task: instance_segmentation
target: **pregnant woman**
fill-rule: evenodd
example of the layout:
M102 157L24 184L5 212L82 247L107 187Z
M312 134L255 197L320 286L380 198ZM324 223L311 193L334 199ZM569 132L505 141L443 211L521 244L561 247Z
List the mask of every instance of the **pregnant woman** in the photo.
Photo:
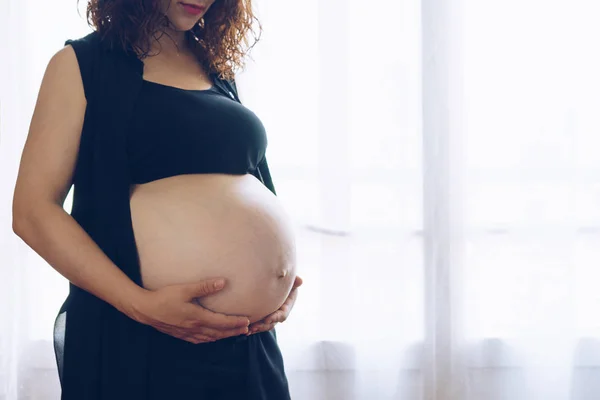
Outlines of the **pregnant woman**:
M290 399L288 384L274 326L288 318L303 280L297 275L295 243L290 218L278 201L266 158L267 136L260 118L239 102L233 70L242 67L254 18L249 0L89 0L87 16L95 32L67 44L53 56L44 75L23 153L13 201L13 229L24 241L70 282L69 294L57 316L53 334L63 400ZM67 215L62 206L72 184L74 189L72 212Z

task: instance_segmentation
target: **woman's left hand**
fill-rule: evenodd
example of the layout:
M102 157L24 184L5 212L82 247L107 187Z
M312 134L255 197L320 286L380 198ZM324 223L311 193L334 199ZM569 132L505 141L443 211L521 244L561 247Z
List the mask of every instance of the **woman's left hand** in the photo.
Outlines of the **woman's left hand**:
M259 321L250 324L248 335L256 333L270 331L277 323L284 322L288 317L293 307L296 300L298 291L297 289L302 285L303 281L299 276L296 276L295 280L289 295L283 304L278 310Z

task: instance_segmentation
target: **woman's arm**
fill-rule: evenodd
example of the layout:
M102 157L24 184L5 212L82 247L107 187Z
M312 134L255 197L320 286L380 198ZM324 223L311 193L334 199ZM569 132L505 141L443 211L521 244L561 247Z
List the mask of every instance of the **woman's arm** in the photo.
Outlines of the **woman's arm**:
M23 152L13 199L13 231L62 275L74 284L104 300L131 317L136 318L136 306L145 290L133 282L111 261L82 228L63 208L64 201L71 185L78 152L86 105L83 85L75 52L70 45L55 54L51 59L44 74Z
M168 286L155 291L146 290L135 283L111 261L79 224L63 208L64 201L71 185L77 159L86 106L86 101L83 84L75 52L71 46L67 46L52 57L44 75L21 160L13 201L13 231L55 269L72 283L110 304L136 321L150 325L163 332L194 343L213 341L222 338L247 333L249 321L246 317L225 315L212 312L192 303L193 298L210 295L222 289L225 282L221 279L208 279L195 283Z

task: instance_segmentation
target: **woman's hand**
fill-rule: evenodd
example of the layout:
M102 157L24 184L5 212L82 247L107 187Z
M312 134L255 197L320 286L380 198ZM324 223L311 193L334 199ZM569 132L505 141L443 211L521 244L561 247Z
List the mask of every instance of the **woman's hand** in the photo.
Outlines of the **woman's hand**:
M252 323L249 327L249 331L246 335L250 335L256 333L270 331L277 323L284 322L288 317L294 306L297 297L298 289L304 281L298 276L296 276L293 286L288 297L283 304L278 310L259 321Z
M157 290L145 292L142 299L136 306L135 320L142 323L149 325L162 332L195 344L206 342L211 342L228 337L235 336L248 333L249 318L238 316L230 316L210 311L197 304L192 303L193 299L210 295L217 292L223 288L225 283L223 279L208 279L196 283L188 284L169 285Z

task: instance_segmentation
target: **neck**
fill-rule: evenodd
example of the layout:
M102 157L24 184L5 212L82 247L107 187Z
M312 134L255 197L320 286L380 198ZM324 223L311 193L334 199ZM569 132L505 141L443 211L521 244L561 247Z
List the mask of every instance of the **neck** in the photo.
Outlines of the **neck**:
M177 31L168 26L164 28L162 32L156 35L157 38L153 45L156 49L160 48L162 52L175 53L182 53L188 50L188 46L186 38L186 32L182 31Z

